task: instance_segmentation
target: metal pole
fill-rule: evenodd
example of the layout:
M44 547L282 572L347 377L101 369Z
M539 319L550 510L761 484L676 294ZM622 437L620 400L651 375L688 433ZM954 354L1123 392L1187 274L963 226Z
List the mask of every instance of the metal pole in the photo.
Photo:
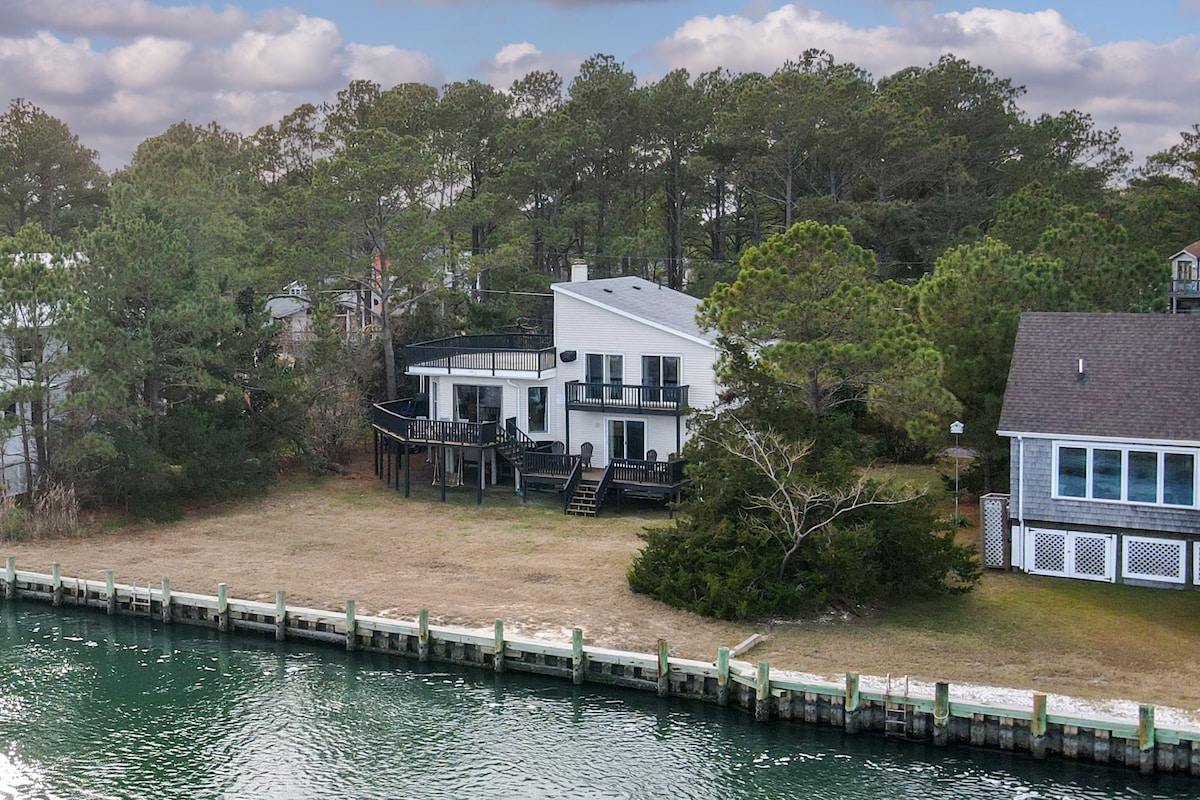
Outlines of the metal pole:
M957 433L955 436L955 514L954 519L956 527L959 523L959 457L960 453L959 444L959 436Z

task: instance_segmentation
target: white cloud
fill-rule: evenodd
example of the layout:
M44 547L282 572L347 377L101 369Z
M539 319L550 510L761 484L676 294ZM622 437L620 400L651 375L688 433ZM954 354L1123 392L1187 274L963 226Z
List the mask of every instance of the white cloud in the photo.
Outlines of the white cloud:
M154 37L143 37L129 44L112 49L108 55L107 72L115 84L130 89L149 89L162 84L171 85L176 83L195 51L195 46L187 41Z
M1140 158L1169 146L1162 125L1185 129L1194 120L1179 118L1180 109L1190 108L1200 90L1200 68L1194 57L1200 37L1190 36L1163 43L1132 41L1096 46L1054 10L1027 13L985 8L942 14L931 14L927 2L906 3L897 25L857 28L840 19L792 3L754 20L744 15L694 16L652 49L667 68L684 67L694 74L720 66L739 71L771 72L809 48L823 48L841 62L851 62L880 78L907 66L932 64L943 54L952 53L1028 89L1020 104L1031 116L1074 108L1091 114L1099 128L1119 127L1124 145Z
M48 33L43 32L25 39L0 39L0 92L9 96L39 97L43 95L79 96L98 89L104 82L103 57L93 50L88 39L77 39L69 42L60 40Z
M150 35L155 36L197 38L217 38L233 35L246 24L246 15L239 9L229 6L217 13L208 5L163 6L144 0L4 0L4 14L0 18L0 34L10 35L50 29L70 35L85 34L121 37Z
M349 78L371 80L386 88L407 82L419 82L437 86L443 82L442 74L431 59L425 54L401 49L391 46L381 46L373 47L355 44L350 44L347 48L349 63L347 71Z
M248 31L240 35L229 49L225 78L226 85L264 89L305 88L321 87L342 82L341 72L346 62L344 41L335 23L329 20L296 15L290 26L279 25L267 30Z
M554 71L567 80L571 74L577 71L581 61L579 54L571 51L544 52L529 42L510 43L501 48L491 60L477 66L492 85L503 90L509 89L514 82L524 77L533 71Z

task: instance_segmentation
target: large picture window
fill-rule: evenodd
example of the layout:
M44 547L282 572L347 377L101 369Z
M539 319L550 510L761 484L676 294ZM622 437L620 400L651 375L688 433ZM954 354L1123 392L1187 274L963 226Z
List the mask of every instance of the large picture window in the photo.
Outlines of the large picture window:
M456 420L479 423L498 421L500 417L502 397L502 387L496 386L455 385Z
M1058 444L1055 449L1055 497L1161 505L1194 507L1196 503L1195 452L1131 446L1127 447L1075 444Z

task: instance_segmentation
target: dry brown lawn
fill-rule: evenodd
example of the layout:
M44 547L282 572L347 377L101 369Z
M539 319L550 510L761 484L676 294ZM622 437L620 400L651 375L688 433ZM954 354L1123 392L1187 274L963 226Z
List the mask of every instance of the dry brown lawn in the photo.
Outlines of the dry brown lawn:
M1091 699L1122 698L1186 708L1200 708L1200 593L1164 591L991 573L972 595L869 611L849 618L737 624L707 620L631 593L624 574L641 544L638 534L646 526L668 522L664 508L649 504L592 519L566 518L549 494L523 505L508 487L490 487L480 508L471 489L454 490L443 505L424 474L415 474L412 499L380 485L365 460L349 478L289 478L264 498L191 512L181 523L93 524L87 534L69 539L6 543L21 569L45 571L58 562L65 575L98 578L112 568L121 582L156 585L166 575L176 590L213 594L219 581L228 583L230 597L270 600L282 588L291 604L337 609L353 597L360 612L411 619L425 606L435 622L486 629L499 617L510 631L568 636L577 625L591 644L652 653L659 637L668 639L673 655L712 661L719 646L732 646L758 631L769 636L745 658L769 660L774 667L834 676L847 671L1039 690Z

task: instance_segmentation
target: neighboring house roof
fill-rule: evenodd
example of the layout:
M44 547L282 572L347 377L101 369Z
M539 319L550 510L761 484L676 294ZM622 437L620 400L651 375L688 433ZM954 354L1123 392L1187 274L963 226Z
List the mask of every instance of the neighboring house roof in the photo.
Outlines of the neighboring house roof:
M1187 442L1200 440L1200 315L1029 312L1021 315L999 426L1002 436L1021 433Z
M301 313L307 312L309 304L305 298L292 295L276 295L268 298L266 303L269 312L273 319L283 319Z
M1171 256L1172 260L1185 253L1195 258L1200 259L1200 240L1189 245L1180 251Z
M696 320L696 314L700 299L637 277L621 277L552 284L552 290L594 305L606 308L618 314L711 346L716 340L715 332L702 330Z

